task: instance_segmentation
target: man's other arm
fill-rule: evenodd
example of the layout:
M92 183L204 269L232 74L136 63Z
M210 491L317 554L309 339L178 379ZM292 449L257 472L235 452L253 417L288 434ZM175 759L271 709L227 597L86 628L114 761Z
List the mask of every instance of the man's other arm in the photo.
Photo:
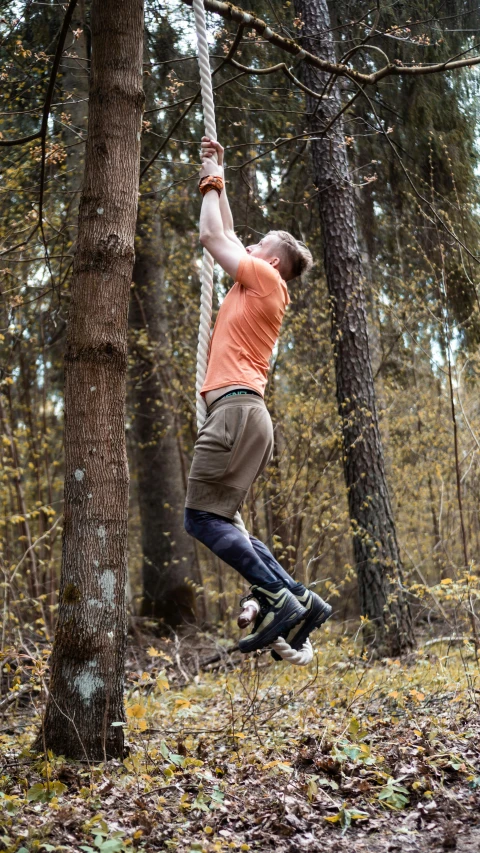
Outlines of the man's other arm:
M237 236L234 229L233 218L229 204L226 191L226 183L219 198L220 208L225 236L233 242L244 248L243 244Z

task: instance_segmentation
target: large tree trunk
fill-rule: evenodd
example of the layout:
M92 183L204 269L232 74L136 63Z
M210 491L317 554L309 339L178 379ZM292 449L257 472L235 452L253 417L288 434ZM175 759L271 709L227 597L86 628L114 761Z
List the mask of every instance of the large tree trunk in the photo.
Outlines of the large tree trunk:
M142 72L143 9L142 0L92 0L92 61L89 95L89 123L83 188L80 202L78 238L74 264L65 366L65 480L63 546L58 624L53 649L51 682L44 723L36 744L69 757L96 760L124 755L123 727L111 724L124 721L123 696L126 631L127 529L129 480L124 427L127 357L127 315L134 256L134 240L137 210L141 121L143 105Z
M342 425L344 464L362 614L367 617L366 636L380 653L400 654L414 645L411 614L402 582L402 569L395 528L386 481L384 459L379 431L367 328L367 318L360 256L356 231L354 190L350 182L342 119L337 121L327 135L322 136L322 130L341 109L339 84L330 79L330 85L321 101L307 94L307 111L310 130L314 133L311 144L314 181L318 191L318 200L323 239L326 276L332 307L332 340L335 357L338 407ZM335 62L335 47L326 0L295 0L296 11L303 20L303 47L321 57ZM310 89L323 94L329 76L309 65L304 66L304 82Z
M130 309L130 324L133 335L134 366L132 371L134 408L133 423L134 442L142 536L143 564L142 570L143 586L142 614L161 618L169 625L174 626L185 620L192 621L195 617L195 596L193 588L185 579L198 580L193 541L184 530L183 519L187 472L175 396L170 390L170 378L168 360L168 324L163 267L163 255L160 220L157 203L146 200L142 203L137 226L136 257L133 275L134 284Z

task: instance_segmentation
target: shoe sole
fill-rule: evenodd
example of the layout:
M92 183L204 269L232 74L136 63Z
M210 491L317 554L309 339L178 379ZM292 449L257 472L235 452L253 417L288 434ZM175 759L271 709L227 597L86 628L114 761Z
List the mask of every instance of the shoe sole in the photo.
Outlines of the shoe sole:
M261 637L257 637L253 642L248 644L249 636L239 641L239 648L241 652L245 654L251 651L255 651L266 647L276 640L281 635L282 631L289 631L305 618L305 614L309 612L300 605L300 609L291 609L290 613L285 615L282 619L281 623L276 625L273 623L262 633ZM287 620L287 625L284 624Z
M297 650L301 648L309 635L327 621L333 611L332 606L325 602L325 606L322 606L321 610L314 614L309 618L305 619L304 625L299 631L291 643L291 648ZM282 660L281 656L276 652L273 649L271 653L274 659L278 661Z

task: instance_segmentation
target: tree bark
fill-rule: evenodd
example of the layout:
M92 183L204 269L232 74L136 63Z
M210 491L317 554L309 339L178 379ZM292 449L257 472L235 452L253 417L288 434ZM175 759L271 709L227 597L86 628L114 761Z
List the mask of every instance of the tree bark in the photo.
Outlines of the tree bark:
M195 619L196 611L194 589L185 579L198 579L193 541L184 531L183 520L187 472L182 446L179 414L175 410L175 398L171 391L168 358L169 334L163 266L163 252L160 220L157 203L146 200L141 207L137 225L136 257L133 275L134 286L130 306L130 326L133 337L133 356L135 360L132 371L134 412L133 417L134 447L138 484L138 496L142 535L143 565L142 569L143 587L142 614L161 618L171 627Z
M386 481L384 458L379 430L368 338L366 305L363 287L361 262L356 230L354 190L350 181L342 120L338 119L328 133L322 135L322 131L341 109L340 90L337 81L310 65L304 65L304 82L311 89L325 96L319 100L308 94L306 104L311 140L312 162L323 238L325 269L332 310L332 341L335 359L337 395L343 442L343 458L359 590L361 612L368 620L364 627L364 636L380 654L400 654L414 645L411 613L402 581L402 568L390 500ZM302 46L323 59L335 60L335 47L326 0L295 0L295 10L304 22Z
M123 727L111 724L124 721L123 697L126 633L127 528L129 481L124 422L127 360L127 315L134 256L134 238L137 212L141 119L144 99L142 80L143 7L141 0L92 0L92 60L89 93L89 122L83 187L79 209L79 226L71 289L71 302L65 360L65 475L63 544L58 623L53 649L50 687L44 722L36 744L69 757L93 760L124 756Z

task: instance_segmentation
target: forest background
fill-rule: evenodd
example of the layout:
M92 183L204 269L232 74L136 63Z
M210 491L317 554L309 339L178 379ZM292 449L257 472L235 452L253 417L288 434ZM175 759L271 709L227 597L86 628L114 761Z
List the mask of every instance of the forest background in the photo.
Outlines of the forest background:
M316 587L334 606L332 624L325 632L324 667L371 666L380 650L384 664L407 650L446 641L444 686L476 703L479 520L478 289L478 70L474 67L428 75L391 75L358 96L358 81L330 75L323 94L345 109L321 143L345 154L355 213L342 227L356 233L369 333L369 352L384 467L402 570L401 590L411 617L406 644L388 652L368 626L370 615L359 577L358 527L346 468L345 419L339 398L338 341L331 333L335 297L323 264L326 214L315 161L316 107L307 72L254 29L240 31L233 61L234 26L220 17L208 17L219 139L225 146L229 195L238 236L249 244L272 228L286 229L308 244L317 262L308 280L292 282L290 304L275 353L265 397L275 425L275 452L270 467L252 489L243 512L246 524L299 580ZM3 709L38 686L44 699L47 660L57 620L61 562L65 470L63 444L64 367L87 131L92 35L90 2L74 6L52 91L47 91L66 9L57 3L2 4L1 225L0 421L2 426L0 500L2 596ZM130 630L140 649L130 671L141 669L127 714L136 736L142 732L141 671L163 696L164 676L152 667L161 655L177 685L189 684L203 660L234 644L236 610L244 585L235 573L183 532L183 501L195 434L195 370L200 271L198 169L202 124L192 12L186 4L147 2L145 7L144 92L137 227L128 321L128 387L125 422L130 484L128 511L128 605ZM331 4L329 26L309 37L364 74L374 73L387 55L391 64L424 66L474 54L480 25L475 5L450 1L438 9L429 3L380 5L373 11L362 2ZM247 8L285 38L301 41L309 14L329 14L323 2L273 4L259 0ZM405 680L384 689L403 719L425 699L421 679L410 684ZM389 807L400 810L412 795L435 789L435 778L404 789L401 771L383 780ZM39 802L65 793L47 754ZM452 780L477 785L471 757L451 768ZM356 812L338 802L331 820L348 827ZM217 311L230 282L216 269L214 307ZM11 730L24 749L38 718ZM281 675L275 702L299 687ZM362 744L367 733L350 720L348 738ZM252 73L285 60L291 72ZM163 757L180 773L183 749ZM64 605L75 604L76 590L63 586ZM307 802L316 802L318 774L310 785ZM362 759L348 754L335 761L353 761L353 777ZM338 766L323 771L338 788ZM328 700L350 710L353 698ZM186 706L168 707L169 720ZM251 720L246 711L242 731L248 731ZM320 700L309 686L313 706ZM51 777L61 785L50 792Z

